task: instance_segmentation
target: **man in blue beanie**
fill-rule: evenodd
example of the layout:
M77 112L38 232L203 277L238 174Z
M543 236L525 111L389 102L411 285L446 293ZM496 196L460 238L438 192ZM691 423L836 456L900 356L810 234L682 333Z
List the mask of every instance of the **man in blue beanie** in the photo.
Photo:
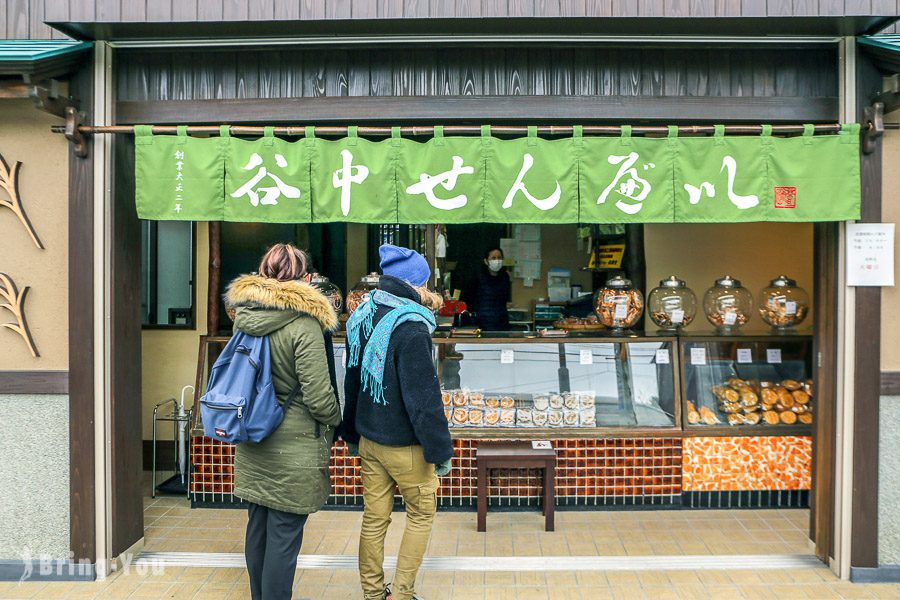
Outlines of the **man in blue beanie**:
M387 244L379 248L382 274L377 290L353 312L347 324L348 359L345 380L345 404L342 436L352 453L360 455L364 503L359 550L359 570L365 600L414 600L416 576L428 544L437 506L436 495L440 477L448 474L453 451L432 351L432 334L435 328L434 310L440 308L441 298L425 288L432 274L425 257L412 250ZM405 503L407 519L392 589L385 585L383 567L385 538L393 509L395 488L399 488Z

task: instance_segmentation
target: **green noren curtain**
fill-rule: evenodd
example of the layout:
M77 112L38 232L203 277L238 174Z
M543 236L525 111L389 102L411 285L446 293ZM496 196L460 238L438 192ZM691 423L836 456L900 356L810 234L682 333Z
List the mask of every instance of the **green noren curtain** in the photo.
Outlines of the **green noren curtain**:
M335 140L317 139L311 126L303 139L292 143L275 137L269 127L259 140L231 138L224 126L219 137L192 138L182 126L176 135L153 135L149 126L135 126L137 211L140 218L160 220L219 220L245 222L474 223L708 223L764 221L806 222L859 219L859 125L849 124L836 135L813 135L813 126L806 125L802 136L774 138L768 126L757 136L726 136L724 126L716 126L714 136L679 137L677 127L670 127L668 137L636 137L626 125L619 137L584 137L579 126L570 137L542 139L533 126L523 138L499 139L484 125L481 137L445 137L440 126L427 142L403 139L395 127L390 138L375 142L361 138L351 126L346 137Z

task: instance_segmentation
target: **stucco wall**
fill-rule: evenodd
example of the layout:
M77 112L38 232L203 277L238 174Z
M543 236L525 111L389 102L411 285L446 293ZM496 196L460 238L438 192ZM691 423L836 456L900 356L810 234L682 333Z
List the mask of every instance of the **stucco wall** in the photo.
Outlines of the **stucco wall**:
M68 235L68 175L67 142L63 136L50 133L49 126L61 124L60 120L37 110L28 100L0 100L0 152L11 169L17 161L22 163L19 173L19 191L25 210L45 249L38 249L12 210L0 206L0 271L10 276L20 290L30 286L25 302L25 313L40 358L33 358L22 338L5 328L0 330L0 370L68 370L68 312L67 303ZM10 314L3 309L0 313L0 322L11 322ZM7 194L0 188L0 200L9 201Z
M0 430L0 532L0 560L23 560L29 557L37 559L44 555L54 559L67 559L69 555L69 440L68 397L64 395L0 395L0 412L3 416L3 424Z
M900 565L900 462L897 458L897 449L900 445L900 396L883 396L881 400L880 415L879 492L878 510L879 535L878 544L880 565Z
M900 346L897 341L900 330L900 287L882 287L882 325L881 348L881 370L886 371L900 371ZM900 173L900 131L886 131L884 139L883 172L882 221L888 223L900 223L900 188L897 184L898 173ZM900 245L895 241L895 267L900 264ZM896 122L900 118L900 114L894 113L886 117L885 121Z
M900 463L897 459L896 449L900 446L900 396L882 396L880 413L879 492L879 562L883 565L900 565ZM882 288L881 367L882 371L900 371L900 346L896 343L900 330L900 289L896 286ZM884 222L897 223L900 219L900 187L896 186L897 176L900 171L900 131L887 131L884 138L882 216ZM895 268L900 262L900 245L895 243ZM897 122L900 114L896 113L886 116L887 122Z
M19 289L30 288L25 298L24 311L39 357L33 357L23 339L17 334L5 328L0 329L0 371L68 370L68 149L65 137L50 133L49 128L61 120L37 110L28 100L0 100L0 152L11 171L19 161L18 193L25 211L45 249L39 249L13 211L0 205L0 272L7 274ZM6 395L0 390L0 515L0 560L19 560L44 557L66 559L69 553L69 440L68 397L64 395ZM10 311L0 309L0 324L16 320ZM10 195L0 187L0 201L9 202Z

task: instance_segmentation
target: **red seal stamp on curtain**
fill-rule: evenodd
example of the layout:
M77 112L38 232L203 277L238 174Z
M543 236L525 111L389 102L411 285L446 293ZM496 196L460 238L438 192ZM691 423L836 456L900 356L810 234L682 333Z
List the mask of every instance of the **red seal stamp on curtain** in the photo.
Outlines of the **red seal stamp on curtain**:
M774 208L787 208L791 209L796 208L797 191L795 186L774 186Z

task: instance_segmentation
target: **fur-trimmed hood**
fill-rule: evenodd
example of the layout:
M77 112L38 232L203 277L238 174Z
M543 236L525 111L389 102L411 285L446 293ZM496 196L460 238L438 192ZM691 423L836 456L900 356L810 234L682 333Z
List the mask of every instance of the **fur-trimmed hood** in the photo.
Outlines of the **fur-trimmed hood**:
M283 326L302 314L309 315L318 321L324 330L334 330L338 324L338 317L330 301L316 288L310 284L297 281L281 281L256 275L244 275L235 279L228 287L225 297L225 303L238 309L235 326L243 331L252 335L265 335ZM246 308L251 310L240 310Z

